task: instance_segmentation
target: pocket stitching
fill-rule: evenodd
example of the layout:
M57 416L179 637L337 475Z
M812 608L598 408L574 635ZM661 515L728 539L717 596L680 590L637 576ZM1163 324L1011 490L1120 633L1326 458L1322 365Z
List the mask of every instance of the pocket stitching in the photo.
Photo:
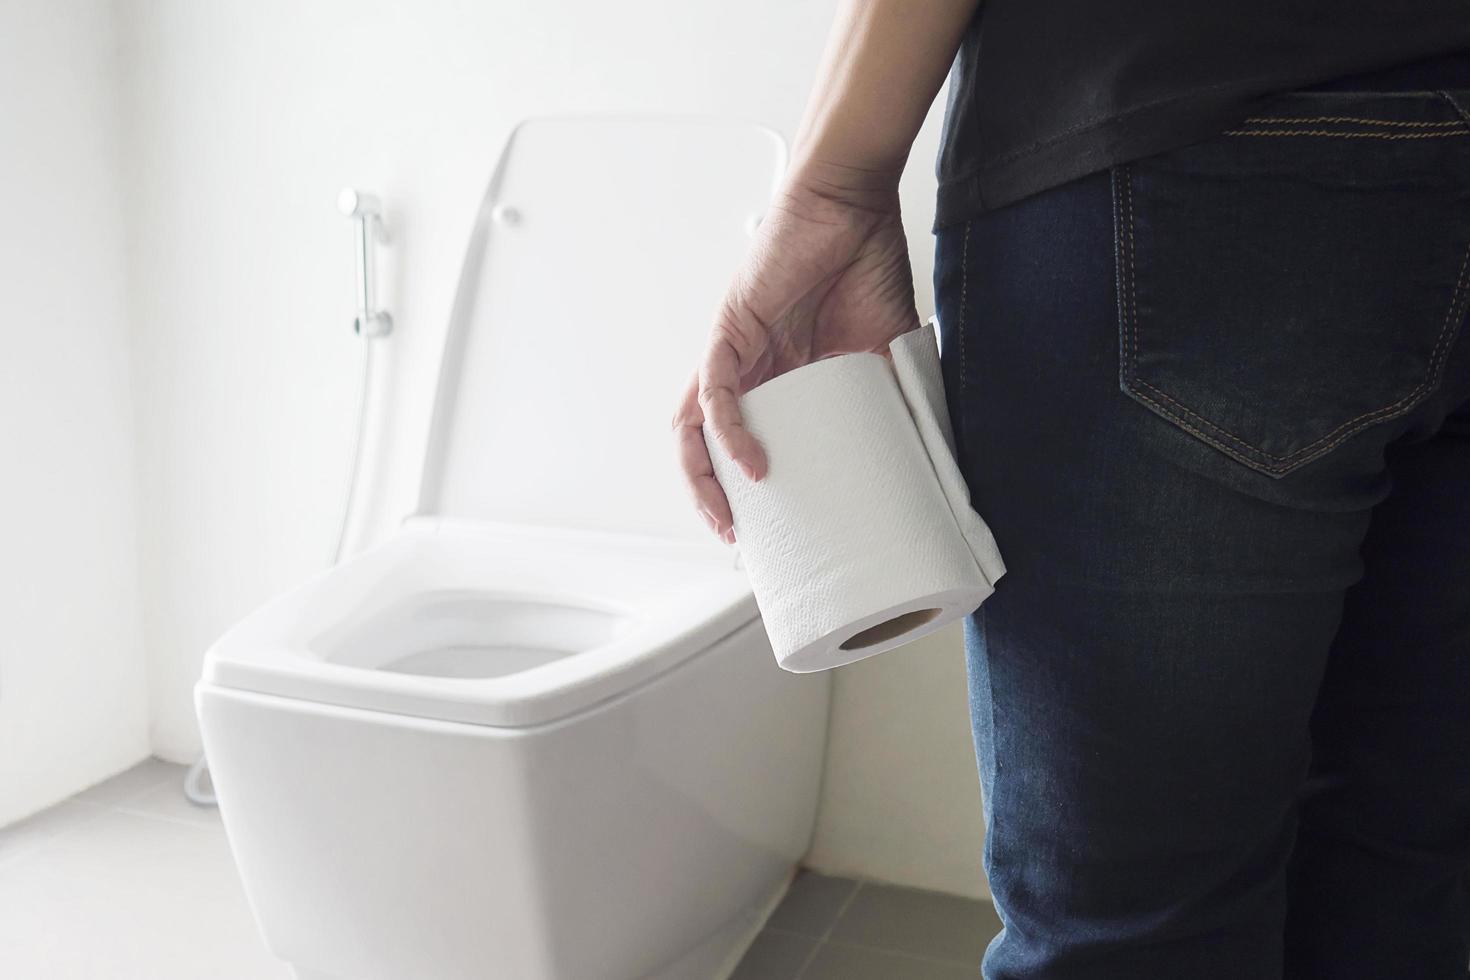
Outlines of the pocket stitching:
M1224 130L1221 135L1255 137L1292 137L1297 136L1343 138L1374 138L1391 140L1400 139L1421 139L1451 137L1470 135L1470 129L1463 128L1458 130L1432 133L1372 132L1341 132L1329 130L1262 130L1258 129L1246 130Z
M1136 306L1136 277L1132 179L1132 167L1123 163L1118 167L1124 179L1118 184L1125 197L1128 227L1127 263L1128 267L1128 304L1122 312L1127 320L1125 327L1131 335L1131 352L1126 353L1125 390L1154 407L1158 412L1209 444L1234 457L1273 473L1282 474L1321 456L1370 424L1409 410L1436 382L1453 337L1458 334L1458 318L1454 315L1465 293L1466 272L1470 267L1470 245L1466 250L1443 322L1424 377L1415 388L1396 402L1362 414L1343 423L1313 442L1285 455L1272 454L1247 442L1239 436L1210 421L1137 376L1138 342L1139 327ZM1234 449L1191 425L1167 406L1135 388L1139 386L1148 389L1195 420L1238 444L1239 449ZM1272 462L1247 458L1246 453L1254 454Z
M961 261L961 269L962 279L961 284L959 330L959 355L960 369L959 388L962 394L965 390L968 371L966 353L966 335L968 331L968 313L967 294L969 265L968 260L968 248L970 240L971 223L968 219L965 223Z
M1223 131L1221 135L1265 137L1292 137L1296 136L1337 138L1420 139L1452 137L1470 135L1470 128L1465 120L1403 120L1345 115L1283 116L1245 117L1240 123L1264 125L1272 128L1232 128ZM1331 129L1282 129L1281 124L1301 126L1312 124L1330 124L1338 127ZM1393 128L1418 130L1418 132L1394 132ZM1379 131L1362 131L1371 127L1377 127ZM1344 130L1343 123L1354 128Z
M1425 127L1464 128L1466 124L1459 120L1425 121L1410 121L1348 116L1269 116L1265 117L1247 117L1241 121L1251 123L1293 123L1297 124L1316 123L1332 123L1337 122L1371 124L1393 127Z

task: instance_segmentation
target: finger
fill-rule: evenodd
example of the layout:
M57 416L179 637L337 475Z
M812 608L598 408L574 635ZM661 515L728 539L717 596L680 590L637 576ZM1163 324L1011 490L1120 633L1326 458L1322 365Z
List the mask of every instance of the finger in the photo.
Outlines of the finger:
M713 469L702 429L703 417L698 400L698 375L688 388L674 417L673 426L680 468L697 509L713 533L721 537L734 526L727 498L713 473Z
M686 476L686 481L696 506L706 517L706 521L717 535L732 527L733 519L727 497L712 471L702 432L698 428L683 427L678 436L680 457ZM697 463L701 457L703 461L702 467Z
M739 375L739 357L733 345L718 337L712 344L701 372L698 396L699 405L709 423L711 433L727 454L739 465L746 476L753 480L760 480L767 472L767 459L760 444L744 425L739 409L736 387Z

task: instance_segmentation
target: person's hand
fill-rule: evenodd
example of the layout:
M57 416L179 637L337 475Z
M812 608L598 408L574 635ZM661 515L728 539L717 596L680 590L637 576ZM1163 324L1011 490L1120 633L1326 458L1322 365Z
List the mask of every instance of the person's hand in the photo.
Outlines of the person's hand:
M767 464L761 445L741 423L738 396L772 377L832 354L871 351L885 353L890 339L919 325L913 294L912 272L899 212L896 175L847 172L814 174L809 170L788 182L768 211L749 252L719 308L704 357L672 420L680 464L700 513L713 532L729 544L734 542L733 521L727 497L715 477L701 427L708 418L713 436L751 480L763 478Z

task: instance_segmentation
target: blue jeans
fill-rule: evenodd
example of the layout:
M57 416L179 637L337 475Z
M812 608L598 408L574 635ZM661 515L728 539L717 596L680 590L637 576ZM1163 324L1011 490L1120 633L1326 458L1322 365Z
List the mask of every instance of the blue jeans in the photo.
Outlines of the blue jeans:
M1470 338L1470 76L1447 82L1428 73L1283 92L1246 121L1208 140L1101 171L939 232L936 283L950 411L974 505L994 530L1009 572L966 626L972 720L986 816L985 865L1004 928L984 957L987 980L1272 980L1466 980L1470 941Z

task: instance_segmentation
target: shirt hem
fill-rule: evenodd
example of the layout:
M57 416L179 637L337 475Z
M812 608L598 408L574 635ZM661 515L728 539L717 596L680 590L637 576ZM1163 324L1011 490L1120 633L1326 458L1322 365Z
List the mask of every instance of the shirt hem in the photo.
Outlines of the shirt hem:
M1243 119L1278 94L1342 75L1320 68L1269 79L1256 78L1230 86L1213 86L1161 102L1124 109L1093 125L1033 146L1024 153L1011 153L981 163L976 169L940 180L934 231L1115 165L1213 138ZM1449 38L1440 50L1465 51L1465 41Z
M933 231L1007 205L1031 195L1127 161L1208 139L1244 119L1265 96L1235 94L1222 101L1177 100L1111 118L1085 131L1038 146L1027 153L983 166L965 175L941 182Z

